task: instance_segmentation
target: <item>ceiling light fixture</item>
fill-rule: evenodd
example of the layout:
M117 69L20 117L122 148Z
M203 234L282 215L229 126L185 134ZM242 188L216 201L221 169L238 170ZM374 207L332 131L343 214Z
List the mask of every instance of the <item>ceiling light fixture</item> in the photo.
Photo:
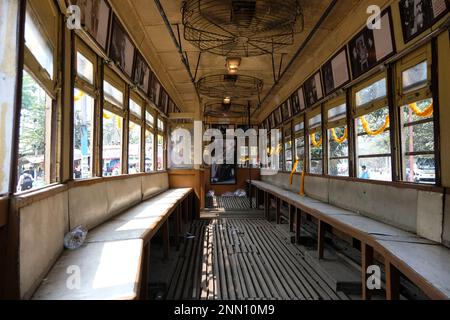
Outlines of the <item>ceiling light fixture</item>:
M230 104L231 102L231 98L230 97L226 97L223 99L223 103L226 104Z
M227 58L226 61L226 67L230 75L231 74L236 74L240 66L241 62L241 58L236 57L234 58Z

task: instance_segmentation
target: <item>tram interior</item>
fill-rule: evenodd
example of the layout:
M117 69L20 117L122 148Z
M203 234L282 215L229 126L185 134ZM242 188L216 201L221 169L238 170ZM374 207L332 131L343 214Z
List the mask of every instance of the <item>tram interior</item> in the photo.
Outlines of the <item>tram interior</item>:
M27 300L445 300L450 299L450 2L446 0L314 0L0 0L0 279L0 299Z

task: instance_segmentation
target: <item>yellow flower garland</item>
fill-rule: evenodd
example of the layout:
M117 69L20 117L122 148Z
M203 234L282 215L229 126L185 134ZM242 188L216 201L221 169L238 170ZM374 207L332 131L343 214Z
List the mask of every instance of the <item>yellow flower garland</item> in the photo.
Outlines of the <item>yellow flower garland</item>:
M74 101L77 102L84 96L84 92L80 91L79 92L76 96L75 94Z
M322 146L323 140L323 136L318 142L316 139L316 134L314 133L315 134L311 134L311 141L314 147L318 148Z
M293 183L293 177L297 170L297 165L298 167L299 160L297 159L294 164L293 167L290 177L290 185L294 184Z
M417 116L422 117L429 117L432 115L433 115L434 110L433 103L430 103L430 105L422 111L418 108L417 103L411 103L413 104L409 104L409 107Z
M339 138L336 133L334 128L331 129L332 136L335 142L339 144L341 144L345 142L347 140L348 136L348 129L346 126L343 137Z
M376 130L371 130L368 122L365 117L366 116L362 116L360 119L364 130L368 135L372 136L376 136L381 134L388 128L390 124L390 119L388 115L383 126Z

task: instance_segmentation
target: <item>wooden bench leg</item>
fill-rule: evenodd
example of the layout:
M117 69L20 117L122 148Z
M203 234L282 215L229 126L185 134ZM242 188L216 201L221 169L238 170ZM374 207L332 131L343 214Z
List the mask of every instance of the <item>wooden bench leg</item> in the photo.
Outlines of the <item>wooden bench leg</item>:
M256 205L256 209L259 209L260 201L260 194L259 189L255 187L255 191Z
M323 221L319 220L318 223L318 257L319 259L323 259L324 257L324 249L325 233L325 229L326 225Z
M277 197L276 200L276 223L279 224L281 223L281 202L280 198Z
M296 226L295 227L295 231L296 243L299 244L300 244L301 236L301 221L302 213L300 209L296 208L295 209L296 218L295 222Z
M373 265L373 258L374 252L372 247L364 243L362 243L361 248L361 257L362 259L361 263L362 287L362 299L365 300L370 300L371 298L371 290L368 289L367 284L368 277L367 272L368 267L372 265Z
M184 222L185 224L189 223L189 196L185 201L183 205L183 210Z
M180 222L181 218L180 211L180 206L177 206L177 207L174 212L174 243L178 251L179 246L180 232L181 223Z
M170 248L169 229L169 220L166 220L162 227L162 232L163 246L164 258L167 259L169 258L170 252Z
M399 300L400 298L399 288L400 276L398 269L394 266L388 261L386 261L385 264L386 287L386 299L389 300Z
M294 228L295 214L296 209L293 205L289 204L289 220L290 232L294 232Z
M265 217L268 221L269 217L269 196L267 192L264 192L264 211Z
M148 284L149 280L148 279L149 271L150 249L150 242L144 247L144 251L142 259L142 272L140 282L141 280L139 298L141 300L147 300L148 298Z

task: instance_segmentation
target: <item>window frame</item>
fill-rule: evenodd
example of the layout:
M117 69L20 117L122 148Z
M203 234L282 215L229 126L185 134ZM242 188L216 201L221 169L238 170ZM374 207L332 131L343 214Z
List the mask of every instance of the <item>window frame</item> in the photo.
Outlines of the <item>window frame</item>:
M307 173L314 175L324 175L325 166L324 155L325 155L324 150L324 143L325 141L323 135L323 127L324 127L322 110L322 106L323 105L319 104L307 111L305 115L305 129L307 133L307 139L304 143L308 145L307 151L308 152L307 157L308 162L307 169ZM321 159L314 159L311 157L312 147L312 134L320 133L322 138L321 151L322 155ZM312 161L321 161L322 167L321 173L311 173L311 165ZM313 128L311 128L310 124L310 120L318 116L322 117L321 118L320 125Z

